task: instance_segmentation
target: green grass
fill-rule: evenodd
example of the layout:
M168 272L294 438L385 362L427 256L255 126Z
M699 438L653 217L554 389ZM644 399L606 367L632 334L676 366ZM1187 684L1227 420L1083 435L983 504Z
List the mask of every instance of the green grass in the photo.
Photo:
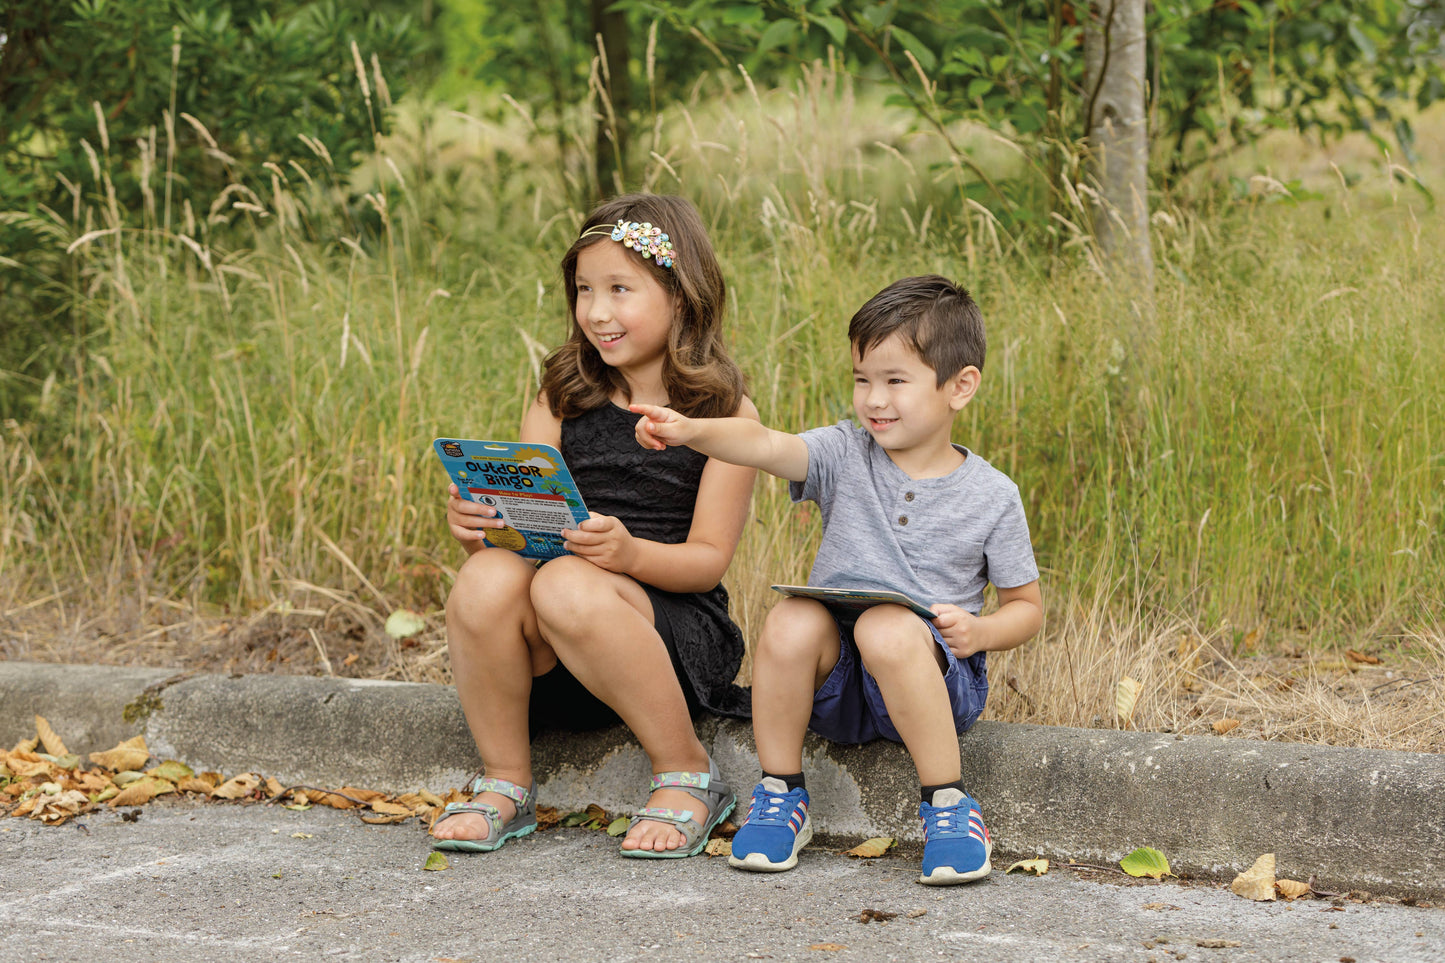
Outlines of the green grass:
M1366 640L1431 638L1445 578L1445 396L1437 382L1445 363L1441 219L1368 157L1355 161L1358 184L1322 182L1319 199L1292 203L1263 195L1161 204L1155 226L1157 339L1121 365L1139 307L1095 271L1083 245L1052 254L1016 250L957 190L963 175L934 144L908 139L898 117L819 83L753 97L742 90L665 116L644 179L652 189L691 195L709 222L732 289L731 341L766 423L796 431L849 415L847 319L866 298L897 276L936 271L964 281L983 305L991 347L981 394L960 419L955 436L1015 478L1027 505L1050 617L1041 646L1064 645L1076 627L1118 624L1130 639L1166 625L1238 646L1284 637L1326 647ZM74 296L99 335L58 379L39 423L0 427L0 613L40 601L77 614L103 607L139 617L156 606L206 612L352 605L439 608L461 554L443 529L444 478L428 447L434 435L511 436L536 385L538 360L565 333L557 262L579 220L545 142L522 129L413 108L357 183L371 193L359 212L346 209L320 157L305 177L286 170L254 197L238 191L213 209L226 228L105 209L104 167L78 222L54 224L72 241L90 228L124 226L74 249ZM816 514L788 503L782 484L764 479L730 582L740 623L755 637L775 581L805 578L816 536ZM216 198L188 198L201 222Z

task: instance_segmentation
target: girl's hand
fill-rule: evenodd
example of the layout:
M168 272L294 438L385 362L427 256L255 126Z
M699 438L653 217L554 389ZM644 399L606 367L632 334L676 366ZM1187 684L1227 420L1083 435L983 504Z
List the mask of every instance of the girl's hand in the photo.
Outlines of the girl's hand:
M637 424L635 432L637 440L642 447L653 450L662 450L669 446L686 445L696 434L691 420L666 407L642 404L631 404L628 409L643 416Z
M449 496L447 504L447 522L452 535L471 552L479 547L486 547L483 533L480 529L504 527L504 522L498 518L496 509L462 496L457 485L453 482L449 487Z
M627 574L635 562L636 542L626 527L617 517L593 514L575 529L564 529L562 533L567 551L586 559L604 570L621 574Z
M933 623L956 658L963 659L983 649L983 631L979 618L964 609L952 604L940 603L929 607L936 616Z

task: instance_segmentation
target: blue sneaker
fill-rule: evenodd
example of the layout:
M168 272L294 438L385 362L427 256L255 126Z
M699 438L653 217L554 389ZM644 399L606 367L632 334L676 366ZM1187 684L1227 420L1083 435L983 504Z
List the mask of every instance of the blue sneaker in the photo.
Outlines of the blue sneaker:
M987 876L991 871L991 842L977 803L974 799L957 789L947 788L934 792L933 804L921 803L919 813L924 825L925 841L921 883L929 885L950 885L976 880Z
M759 872L776 872L791 869L797 864L799 850L813 838L808 814L809 796L805 788L788 791L784 781L766 776L754 789L748 814L733 838L729 866Z

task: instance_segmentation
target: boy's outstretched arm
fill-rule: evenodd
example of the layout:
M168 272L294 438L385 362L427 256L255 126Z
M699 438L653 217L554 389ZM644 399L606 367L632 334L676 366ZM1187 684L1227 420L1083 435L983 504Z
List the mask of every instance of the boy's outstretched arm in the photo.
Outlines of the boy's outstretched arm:
M791 481L806 481L809 458L807 444L798 436L770 429L751 419L739 418L688 418L668 408L642 404L631 404L629 410L642 415L636 427L637 441L645 448L660 450L668 446L685 445L705 455L728 463L756 468Z

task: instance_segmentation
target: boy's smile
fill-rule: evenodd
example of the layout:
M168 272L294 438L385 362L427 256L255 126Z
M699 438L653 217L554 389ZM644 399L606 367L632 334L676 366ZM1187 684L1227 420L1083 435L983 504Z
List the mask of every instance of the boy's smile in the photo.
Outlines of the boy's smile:
M936 373L899 335L893 335L874 345L861 359L854 347L854 410L859 422L897 465L913 478L936 477L950 472L963 462L961 454L950 444L954 416L968 403L978 385L978 369L968 366L939 387Z

